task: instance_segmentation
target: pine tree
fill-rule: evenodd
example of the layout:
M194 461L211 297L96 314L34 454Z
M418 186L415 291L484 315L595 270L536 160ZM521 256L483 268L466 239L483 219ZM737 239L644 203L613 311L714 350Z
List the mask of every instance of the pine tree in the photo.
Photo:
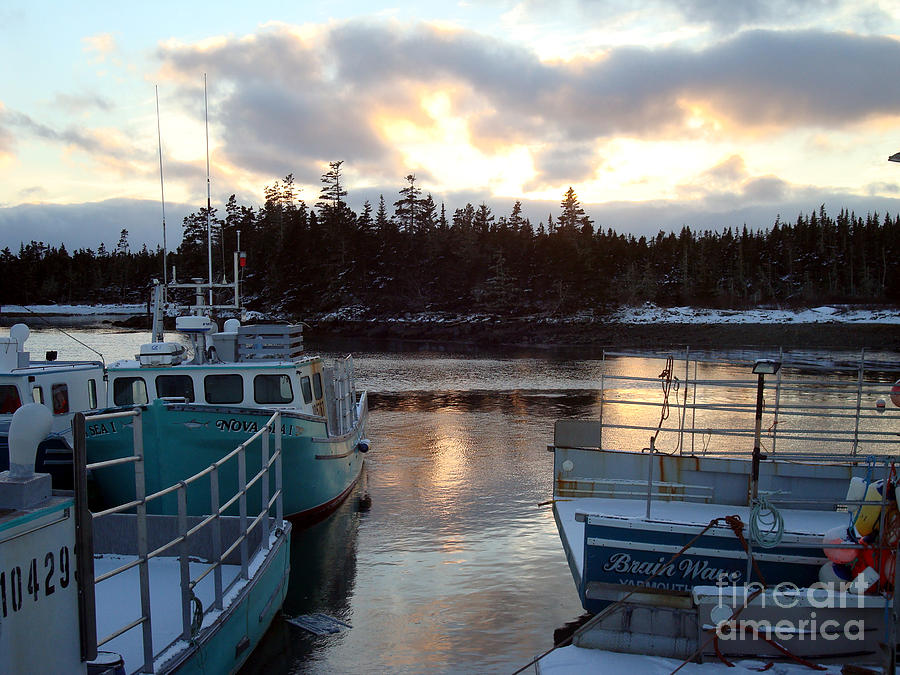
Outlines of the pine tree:
M394 203L395 213L395 218L404 230L409 233L415 232L419 229L421 213L421 190L415 185L416 179L415 174L408 174L405 179L408 183L407 187L400 190L401 199Z
M573 188L570 186L565 194L561 203L562 212L558 219L558 228L564 232L573 232L585 224L591 225L591 221L587 218L583 209L580 204Z
M321 188L319 200L316 205L319 209L330 205L336 212L343 201L343 197L347 195L347 191L341 187L341 166L344 160L329 162L329 171L322 175L321 182L325 185Z

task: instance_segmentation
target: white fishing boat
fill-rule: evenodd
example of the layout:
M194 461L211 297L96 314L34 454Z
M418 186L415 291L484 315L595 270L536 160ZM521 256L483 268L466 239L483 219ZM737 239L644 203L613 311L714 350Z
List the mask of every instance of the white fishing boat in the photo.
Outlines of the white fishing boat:
M46 407L51 412L51 425L47 436L39 442L35 459L36 471L51 474L54 488L72 490L72 444L71 421L76 413L90 411L106 405L106 380L102 361L65 361L57 359L58 351L47 351L43 360L33 360L25 347L31 331L25 324L15 324L10 328L8 337L0 337L0 471L9 469L8 446L8 429L15 411L23 405L35 402Z
M290 524L283 520L281 505L281 458L277 448L258 474L248 476L236 495L221 492L222 505L205 518L189 518L185 506L185 485L200 480L210 480L218 497L217 465L170 488L180 505L175 516L147 515L147 506L163 495L145 493L139 439L134 444L139 453L126 460L133 471L137 500L92 514L87 508L86 471L97 467L85 466L83 414L75 417L75 457L78 479L73 497L51 493L49 475L33 473L32 459L36 445L50 427L50 414L42 407L30 403L16 412L11 427L12 469L0 475L0 671L15 673L234 673L246 660L282 604L288 583ZM277 489L255 502L246 494L247 483L269 484L270 476ZM119 419L129 419L136 434L141 425L141 409L113 413ZM258 435L280 437L280 423L276 412ZM241 445L220 462L246 465L246 449ZM225 504L238 502L240 516L225 516Z
M553 510L565 553L584 608L594 617L574 633L575 646L692 661L757 657L881 664L885 655L878 643L893 644L896 615L893 601L900 522L896 492L897 411L884 406L900 364L888 375L882 362L874 376L865 360L848 372L814 372L806 362L799 370L784 358L757 361L752 368L758 379L702 379L686 356L683 379L677 378L671 357L657 378L603 373L599 420L558 420L555 428ZM844 626L861 619L867 628L854 635L823 635L821 626ZM773 635L772 626L786 620L795 630ZM756 388L756 404L742 400L741 391ZM761 623L770 629L747 633L736 629ZM785 610L784 589L795 592ZM567 672L550 669L554 656L540 672ZM737 628L724 638L722 626ZM828 596L823 600L814 594L824 588ZM637 363L652 369L645 355ZM649 393L661 384L662 394Z

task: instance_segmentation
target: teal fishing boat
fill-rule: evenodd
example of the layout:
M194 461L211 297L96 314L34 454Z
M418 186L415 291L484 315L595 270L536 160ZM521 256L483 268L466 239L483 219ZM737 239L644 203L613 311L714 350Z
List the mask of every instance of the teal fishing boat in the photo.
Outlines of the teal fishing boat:
M108 364L108 410L142 407L144 411L139 447L134 447L130 425L115 420L90 423L87 428L88 457L90 462L104 462L141 453L149 492L155 492L203 469L255 435L275 411L281 414L280 448L283 459L283 503L286 516L305 518L326 514L347 496L359 478L370 443L364 436L368 410L366 393L356 391L352 356L327 364L321 357L304 354L300 325L242 325L238 319L228 319L220 332L210 316L212 310L233 310L240 306L236 283L234 304L213 306L206 303L204 291L211 285L198 282L155 287L153 342L143 345L135 359ZM162 316L166 293L175 287L195 290L196 304L187 309L192 313L176 318L176 330L183 336L180 342L166 341L162 331ZM92 474L103 502L120 503L134 498L129 480L123 480L124 467L114 465ZM212 495L208 484L196 483L188 491L188 512L192 515L209 514ZM247 472L257 472L273 451L258 437L247 445ZM218 468L220 485L232 488L240 482L238 466ZM161 498L154 507L160 513L174 513L174 494ZM259 492L259 484L248 489Z
M11 469L0 473L0 586L2 626L0 633L0 673L78 673L82 675L141 673L221 674L237 672L247 660L282 607L289 581L291 524L283 519L281 492L260 492L260 499L251 499L245 488L250 483L281 485L281 458L276 450L268 467L246 475L234 494L221 485L222 505L205 518L186 515L184 494L190 485L218 474L212 466L169 487L179 505L172 515L150 515L151 507L161 495L147 494L141 462L132 456L127 464L138 503L131 502L92 512L88 507L86 471L103 469L85 461L85 416L80 412L73 418L76 477L74 494L51 491L51 475L34 473L35 449L51 428L51 412L41 404L27 403L16 410L10 428ZM136 435L141 430L143 411L139 408L94 416L86 424L125 422ZM219 460L219 466L246 464L247 446L239 445ZM272 414L256 435L277 439L280 434L279 413ZM240 515L225 515L225 505L236 499Z

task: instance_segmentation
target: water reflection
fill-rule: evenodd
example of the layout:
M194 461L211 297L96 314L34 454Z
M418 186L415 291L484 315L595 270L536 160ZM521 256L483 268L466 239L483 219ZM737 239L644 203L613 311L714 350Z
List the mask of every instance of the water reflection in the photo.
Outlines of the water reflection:
M359 519L364 516L359 509L360 498L365 494L365 475L362 482L343 504L327 518L307 528L295 527L292 533L290 581L282 613L287 617L320 612L352 624L353 614L351 602L356 581ZM257 650L241 671L242 675L284 672L292 672L297 664L315 660L316 656L344 639L344 633L327 636L315 636L277 617Z
M572 390L568 389L522 390L511 390L406 391L376 392L369 395L370 409L375 410L418 412L461 413L491 411L514 415L554 415L558 417L578 417L592 414L599 407L600 393L596 390Z
M537 506L551 495L552 455L546 451L557 418L603 416L608 421L642 425L648 430L607 430L603 446L636 451L645 446L660 417L662 361L645 357L601 357L587 353L473 353L422 351L414 353L360 352L354 342L344 348L354 352L359 385L370 392L369 434L374 446L367 459L368 492L372 497L371 511L358 513L354 495L333 516L305 532L294 531L291 578L285 614L324 612L347 621L353 627L340 635L318 638L278 621L244 673L510 672L550 646L554 629L582 613L549 508ZM705 428L752 432L756 382L748 366L675 362L678 381L732 378L730 386L713 389L680 387L670 394L670 413L659 439L660 448L752 450L752 437L735 435L710 441ZM856 393L829 391L824 382L796 391L782 389L779 404L805 412L824 404L856 405ZM112 358L131 357L149 337L146 333L123 332L110 335L81 330L77 336ZM810 422L808 417L782 415L775 425L771 390L763 422L765 447L789 448L787 437ZM75 357L59 334L36 335L32 352L59 348L61 358L93 358L89 351ZM714 398L725 410L684 409L685 395L688 403ZM887 398L889 383L881 393L865 393L860 404L863 410L873 410L877 395ZM863 422L896 430L897 413ZM624 400L641 401L632 412L612 402ZM784 374L812 381L820 376L798 371ZM626 385L616 375L640 376L644 380ZM837 379L853 385L856 373L845 371ZM834 359L841 355L809 353L817 360ZM835 417L834 424L846 430L849 420ZM888 369L887 384L897 376Z

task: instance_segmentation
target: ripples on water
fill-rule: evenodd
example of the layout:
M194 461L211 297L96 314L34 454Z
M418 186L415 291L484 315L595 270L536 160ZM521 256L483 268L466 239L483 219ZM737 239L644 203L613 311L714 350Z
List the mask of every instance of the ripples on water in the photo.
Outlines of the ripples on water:
M552 456L545 448L552 441L554 421L561 417L588 417L600 414L600 373L638 375L651 381L625 387L608 379L606 397L660 400L660 361L638 358L600 359L532 353L478 355L362 352L354 358L360 387L369 390L371 413L367 433L375 445L367 460L366 484L359 489L372 496L371 510L357 511L359 491L329 518L307 530L293 532L291 583L283 612L290 615L324 611L354 626L341 634L317 638L278 620L245 669L246 673L295 672L333 673L410 672L510 672L552 644L553 630L582 613L549 508L537 506L551 496ZM72 330L73 335L105 354L107 361L135 355L148 333ZM58 348L61 359L96 357L54 332L37 331L29 344L34 353ZM696 375L751 380L748 367L699 364ZM748 386L725 389L721 396L736 403L754 401L753 382ZM641 448L650 432L621 437L622 447ZM742 413L727 422L752 427L752 413ZM835 356L809 353L814 360ZM683 362L674 369L682 377Z

